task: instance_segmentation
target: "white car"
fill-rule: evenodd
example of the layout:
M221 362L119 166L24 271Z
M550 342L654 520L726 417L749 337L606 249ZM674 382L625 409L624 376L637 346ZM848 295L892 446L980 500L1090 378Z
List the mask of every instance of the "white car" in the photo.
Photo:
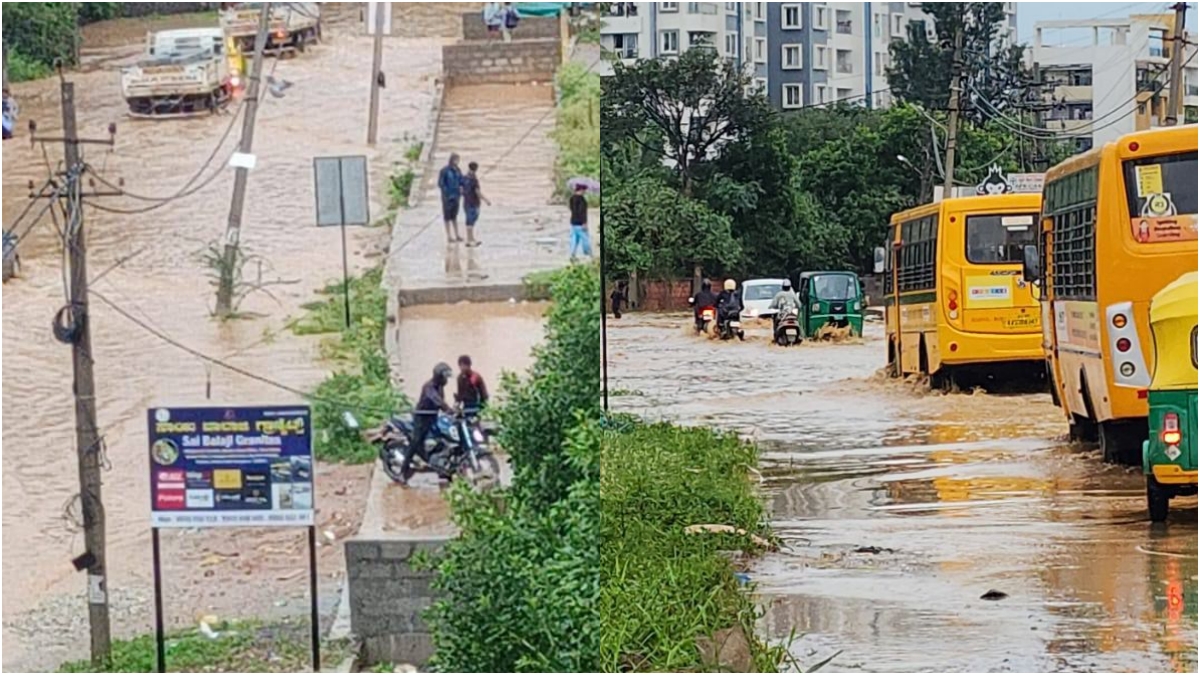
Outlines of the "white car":
M743 320L756 319L765 313L769 315L769 307L776 294L782 289L783 279L751 279L743 282L741 287L743 310L741 315Z

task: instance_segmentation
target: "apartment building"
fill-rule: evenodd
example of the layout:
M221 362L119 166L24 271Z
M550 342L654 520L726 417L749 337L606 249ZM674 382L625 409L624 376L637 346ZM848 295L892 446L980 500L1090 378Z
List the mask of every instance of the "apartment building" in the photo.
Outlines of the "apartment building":
M688 49L697 48L713 49L759 80L766 80L765 48L766 26L763 21L755 19L755 6L768 3L712 2L630 2L626 3L610 3L601 34L601 45L629 63L639 59L677 56Z
M1035 23L1035 38L1029 58L1045 84L1041 121L1042 127L1075 139L1078 148L1084 149L1111 141L1126 133L1161 125L1165 122L1170 78L1169 63L1173 46L1174 14L1154 14L1112 19L1081 21L1046 21ZM1196 39L1185 32L1183 94L1177 114L1180 121L1195 122L1197 105Z
M888 45L894 40L907 38L909 24L916 23L933 36L933 23L916 2L751 2L743 3L610 3L610 14L602 31L602 45L629 61L675 55L694 46L714 47L752 75L776 108L791 109L843 100L864 101L869 105L885 106L891 103L887 90ZM1016 41L1016 2L1005 3L1008 27L998 38L1003 45Z

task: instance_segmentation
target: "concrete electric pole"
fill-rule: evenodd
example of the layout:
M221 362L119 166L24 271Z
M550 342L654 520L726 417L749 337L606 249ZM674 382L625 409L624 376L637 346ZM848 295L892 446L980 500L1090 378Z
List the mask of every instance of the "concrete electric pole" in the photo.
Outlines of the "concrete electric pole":
M1185 2L1178 2L1172 7L1175 11L1175 17L1170 65L1170 74L1169 91L1165 121L1165 126L1174 126L1178 124L1178 116L1181 105L1183 89L1183 74L1184 54L1186 50L1186 43L1184 39L1184 31L1187 6Z

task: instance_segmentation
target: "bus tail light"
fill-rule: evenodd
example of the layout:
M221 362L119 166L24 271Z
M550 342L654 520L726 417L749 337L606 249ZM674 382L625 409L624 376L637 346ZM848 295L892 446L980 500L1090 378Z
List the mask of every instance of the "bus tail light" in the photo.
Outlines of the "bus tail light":
M958 302L957 304L958 295L955 290L949 290L947 293L947 303L948 315L951 320L958 320Z
M1150 374L1144 359L1136 326L1133 302L1125 302L1107 306L1106 311L1106 321L1108 340L1106 345L1113 364L1113 384L1122 387L1145 389L1150 385Z
M1167 412L1163 418L1163 425L1161 435L1162 441L1169 446L1178 446L1182 439L1179 423L1178 414L1171 412Z

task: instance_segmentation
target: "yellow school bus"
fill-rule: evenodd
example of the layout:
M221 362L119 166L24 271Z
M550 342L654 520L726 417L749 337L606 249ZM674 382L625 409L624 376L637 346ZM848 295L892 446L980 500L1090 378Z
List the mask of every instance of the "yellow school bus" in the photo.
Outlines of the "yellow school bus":
M1045 377L1040 315L1033 285L1023 280L1021 264L1026 246L1035 243L1041 194L993 195L951 198L892 215L889 250L876 251L877 263L882 257L889 364L892 375L928 374L931 386L938 389L979 384L998 379L1040 388Z
M1136 132L1071 158L1052 168L1046 175L1039 243L1026 257L1024 278L1036 280L1042 291L1044 341L1054 397L1067 416L1073 439L1099 440L1105 460L1140 465L1142 443L1147 433L1147 392L1153 360L1148 314L1151 297L1183 273L1197 271L1197 126L1189 125Z

